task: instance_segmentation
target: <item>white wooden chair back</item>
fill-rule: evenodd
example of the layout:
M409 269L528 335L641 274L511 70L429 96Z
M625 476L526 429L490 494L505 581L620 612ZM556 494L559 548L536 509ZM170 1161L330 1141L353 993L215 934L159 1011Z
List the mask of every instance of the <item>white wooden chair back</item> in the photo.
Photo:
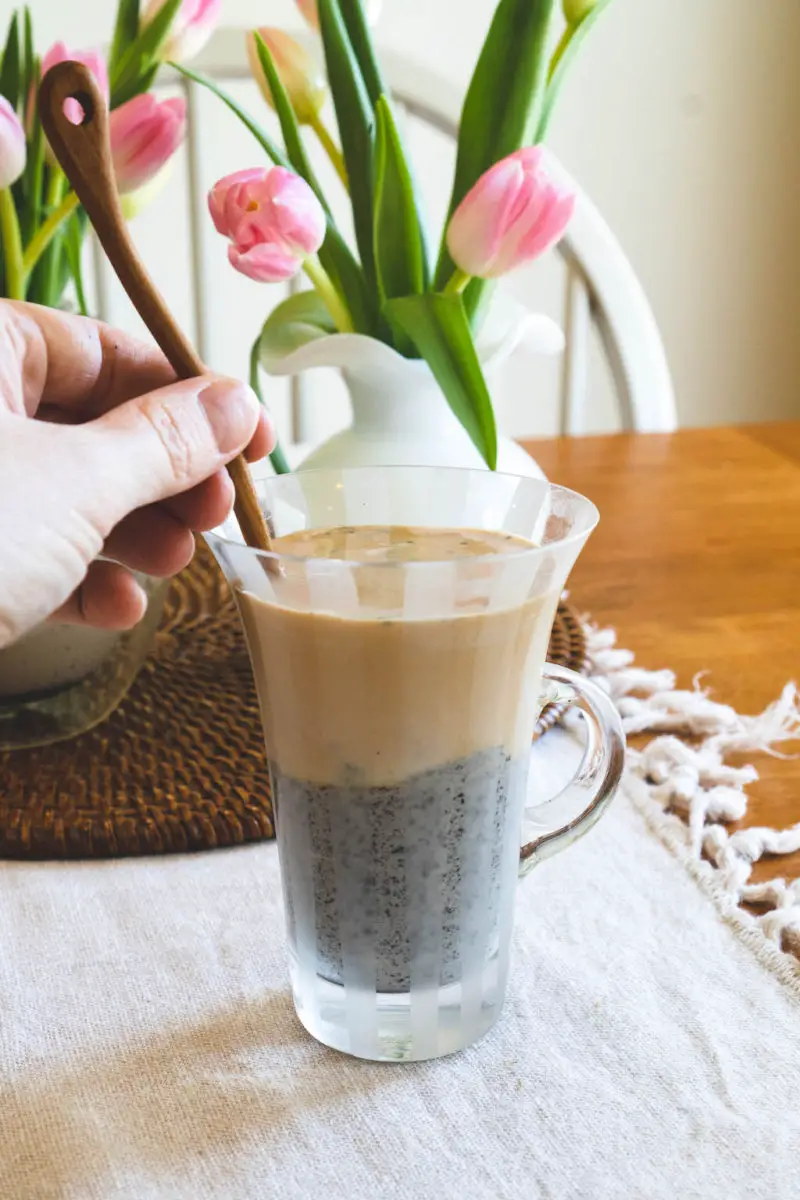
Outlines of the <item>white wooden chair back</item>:
M580 195L575 217L557 250L567 274L563 292L566 347L559 383L558 412L552 431L577 435L592 428L589 379L591 332L594 325L610 372L617 409L617 428L638 431L669 431L676 427L675 399L661 337L647 298L621 246L589 198L571 181ZM199 107L210 100L202 88L178 75L169 82L186 90L189 114L189 131L186 151L190 289L195 340L201 354L208 362L221 299L218 278L209 278L209 263L219 257L206 211L205 192L210 180L223 172L209 172L210 147ZM451 143L447 150L453 152L463 94L440 77L391 52L381 53L382 66L413 147L414 130L423 127ZM225 86L236 86L249 77L243 30L218 31L194 66ZM313 443L321 439L307 382L301 378L290 381L281 433L286 443ZM272 289L263 307L263 317L281 297ZM103 311L104 287L100 268L97 283L98 306ZM262 104L258 120L268 126L272 117ZM444 213L447 197L444 193L435 201Z

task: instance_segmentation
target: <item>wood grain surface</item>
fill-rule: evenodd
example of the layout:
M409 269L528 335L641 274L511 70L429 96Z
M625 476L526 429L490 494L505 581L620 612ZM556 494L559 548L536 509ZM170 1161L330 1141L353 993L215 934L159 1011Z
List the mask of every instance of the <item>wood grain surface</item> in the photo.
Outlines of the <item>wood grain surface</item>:
M669 435L620 435L525 443L552 481L580 490L599 506L602 521L573 572L569 585L573 603L598 622L616 627L620 646L633 650L641 666L675 669L681 686L691 686L693 677L702 670L715 698L747 714L760 712L792 678L800 683L800 421L788 423L680 431ZM800 758L784 760L758 755L759 782L749 787L750 805L742 826L761 824L782 828L800 822ZM756 864L752 880L800 876L800 853ZM800 752L800 743L785 748Z

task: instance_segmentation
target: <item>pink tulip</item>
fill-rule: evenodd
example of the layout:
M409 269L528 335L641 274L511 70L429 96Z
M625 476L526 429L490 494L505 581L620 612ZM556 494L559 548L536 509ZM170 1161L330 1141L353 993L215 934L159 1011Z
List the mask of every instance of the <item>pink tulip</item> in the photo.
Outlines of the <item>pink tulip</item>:
M222 0L183 0L161 51L161 57L165 60L185 62L197 55L209 39L219 18L222 6ZM163 6L166 0L149 0L142 15L142 28L146 27Z
M557 185L547 174L542 147L536 146L519 150L500 161L483 174L457 207L447 230L447 246L454 263L464 274L484 278L498 277L539 256L562 236L573 214L576 200L574 193Z
M317 0L296 0L297 6L303 17L312 28L319 29L319 23L317 5ZM364 7L367 20L370 25L374 25L379 18L382 8L382 0L365 0Z
M257 31L269 49L278 75L286 90L297 120L302 124L311 124L318 116L325 103L327 91L323 76L309 53L291 36L276 28L264 27ZM251 71L268 104L274 108L273 97L259 59L254 33L248 33L246 41L247 50Z
M5 97L0 96L0 190L10 187L22 175L26 162L26 141L24 129L15 111Z
M61 40L52 45L42 59L41 68L42 77L52 67L64 61L78 61L90 69L103 95L108 101L109 93L109 81L106 63L101 53L95 50L73 51ZM64 114L71 123L78 125L83 121L83 113L77 100L69 99L64 103ZM31 88L28 111L29 129L32 125L33 107L35 103L35 96Z
M301 268L304 260L317 252L325 236L326 218L321 204L308 184L290 170L280 167L240 170L220 180L208 194L209 210L217 232L230 239L228 256L232 266L243 274L260 282L281 282L294 276Z
M172 162L170 161L141 187L133 191L120 195L121 208L126 221L132 221L147 207L152 203L155 198L165 187L172 173Z
M182 97L159 101L150 92L135 97L110 113L109 128L112 155L119 192L124 193L135 191L151 179L167 162L183 140L186 123L186 102Z

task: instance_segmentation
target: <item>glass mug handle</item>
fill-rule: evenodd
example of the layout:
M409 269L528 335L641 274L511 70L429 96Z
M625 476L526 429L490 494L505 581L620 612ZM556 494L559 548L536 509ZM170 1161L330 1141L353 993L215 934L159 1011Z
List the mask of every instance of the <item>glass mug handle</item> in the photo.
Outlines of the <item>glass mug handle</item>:
M619 713L606 693L588 679L565 667L545 662L542 677L548 699L564 700L581 711L587 730L587 742L581 763L572 781L552 799L524 809L523 832L525 843L521 849L519 874L524 876L540 861L566 848L591 828L604 812L616 792L624 769L625 737Z

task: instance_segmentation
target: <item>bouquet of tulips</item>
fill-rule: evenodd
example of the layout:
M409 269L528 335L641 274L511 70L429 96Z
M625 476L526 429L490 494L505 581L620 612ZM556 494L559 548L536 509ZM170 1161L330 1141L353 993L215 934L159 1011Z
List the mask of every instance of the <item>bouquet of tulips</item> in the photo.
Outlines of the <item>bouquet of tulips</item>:
M140 15L139 0L120 0L108 60L99 51L74 51L58 41L40 58L36 55L30 9L13 13L0 63L0 296L29 300L54 307L63 303L66 289L71 282L79 310L87 312L81 269L81 249L88 221L47 145L37 113L36 95L40 78L50 67L63 60L79 60L91 69L111 108L110 133L117 182L127 215L133 215L152 194L170 158L184 137L186 117L183 98L159 101L148 91L163 60L188 57L199 50L211 32L223 0L151 0ZM65 114L78 124L80 111Z
M183 67L185 73L217 94L251 131L273 165L239 171L219 181L209 194L210 213L217 231L229 240L228 256L234 268L261 282L286 281L302 269L314 287L280 303L270 315L252 351L251 380L257 388L258 356L274 344L289 348L339 332L356 332L382 341L406 357L425 359L451 407L491 469L496 466L497 436L494 413L473 338L496 278L539 255L560 238L572 214L576 197L551 179L542 147L564 79L576 54L610 0L563 0L564 30L552 53L550 47L556 0L499 0L462 108L454 179L446 227L433 255L414 177L372 42L369 4L358 0L296 0L304 16L321 36L328 83L336 114L340 144L322 121L327 86L304 47L279 29L264 28L247 35L252 71L279 120L283 145L278 145L236 101L209 79ZM319 139L349 194L357 245L353 249L341 235L308 157L305 132ZM277 470L287 469L280 450L272 459Z

